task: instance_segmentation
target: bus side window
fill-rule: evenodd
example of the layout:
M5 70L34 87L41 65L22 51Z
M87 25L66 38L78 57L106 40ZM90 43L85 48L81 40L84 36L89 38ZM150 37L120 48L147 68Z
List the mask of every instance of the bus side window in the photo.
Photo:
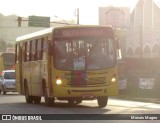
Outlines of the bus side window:
M42 39L39 39L37 42L37 60L42 60L41 49Z
M31 52L32 56L31 60L34 61L35 59L35 48L36 40L33 40L32 43Z
M47 57L48 53L47 55L48 49L47 38L44 38L42 48L42 59L45 60L47 59Z
M30 46L29 57L29 61L32 61L32 48L31 50L32 46L32 41L30 41Z
M26 61L29 61L30 59L29 60L30 56L30 42L28 42L30 41L26 42L26 49L27 47L26 52Z
M19 63L19 44L16 44L16 52L15 56L16 54L15 63Z
M37 56L38 55L37 51L38 53L37 48L38 39L36 39L35 42L35 58L34 56L35 61L39 59L38 58Z
M28 43L24 42L26 43L23 43L23 62L26 62L26 47L27 49L26 44Z

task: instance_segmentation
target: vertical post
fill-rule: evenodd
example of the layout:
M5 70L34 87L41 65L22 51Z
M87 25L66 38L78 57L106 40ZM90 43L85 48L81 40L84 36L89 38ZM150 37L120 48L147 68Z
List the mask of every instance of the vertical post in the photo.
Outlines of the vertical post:
M141 58L143 58L143 32L144 22L144 18L145 10L144 12L145 8L145 0L143 0L142 3L142 17L141 22L142 20L141 25L140 29L141 27L140 31L141 29Z
M141 58L143 58L143 25L141 25L140 28L140 34L141 32L140 36L141 34L141 40L140 38L141 42L140 40L141 52Z
M77 8L77 25L79 25L79 8Z
M18 20L18 27L22 27L21 26L22 17L18 17L17 22Z

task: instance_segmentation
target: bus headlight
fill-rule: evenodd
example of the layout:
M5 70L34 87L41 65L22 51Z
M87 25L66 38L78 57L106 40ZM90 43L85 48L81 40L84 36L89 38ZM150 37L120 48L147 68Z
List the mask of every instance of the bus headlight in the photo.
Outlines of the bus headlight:
M62 80L61 79L57 79L56 82L57 85L61 85L62 84Z
M116 82L116 78L114 76L111 80L112 83Z

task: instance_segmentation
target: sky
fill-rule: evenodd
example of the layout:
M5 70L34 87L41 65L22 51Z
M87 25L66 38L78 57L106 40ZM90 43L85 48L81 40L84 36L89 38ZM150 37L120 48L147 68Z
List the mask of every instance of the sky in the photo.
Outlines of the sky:
M67 21L70 20L76 20L75 11L78 7L79 8L79 12L80 18L79 16L80 22L80 24L94 24L98 23L98 7L105 7L109 6L122 7L129 7L130 9L130 11L132 11L136 4L138 0L0 0L0 13L6 16L14 14L15 15L24 17L33 16L31 15L40 16L50 16L52 21L56 21L58 19L62 19Z

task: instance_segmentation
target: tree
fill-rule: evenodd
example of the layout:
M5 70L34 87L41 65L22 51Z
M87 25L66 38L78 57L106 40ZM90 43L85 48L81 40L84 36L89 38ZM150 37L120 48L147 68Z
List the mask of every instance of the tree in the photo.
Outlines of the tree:
M9 47L14 48L15 46L15 44L13 43L7 43L7 47Z
M5 41L2 39L0 39L0 52L5 52L6 50L6 45L7 45Z

